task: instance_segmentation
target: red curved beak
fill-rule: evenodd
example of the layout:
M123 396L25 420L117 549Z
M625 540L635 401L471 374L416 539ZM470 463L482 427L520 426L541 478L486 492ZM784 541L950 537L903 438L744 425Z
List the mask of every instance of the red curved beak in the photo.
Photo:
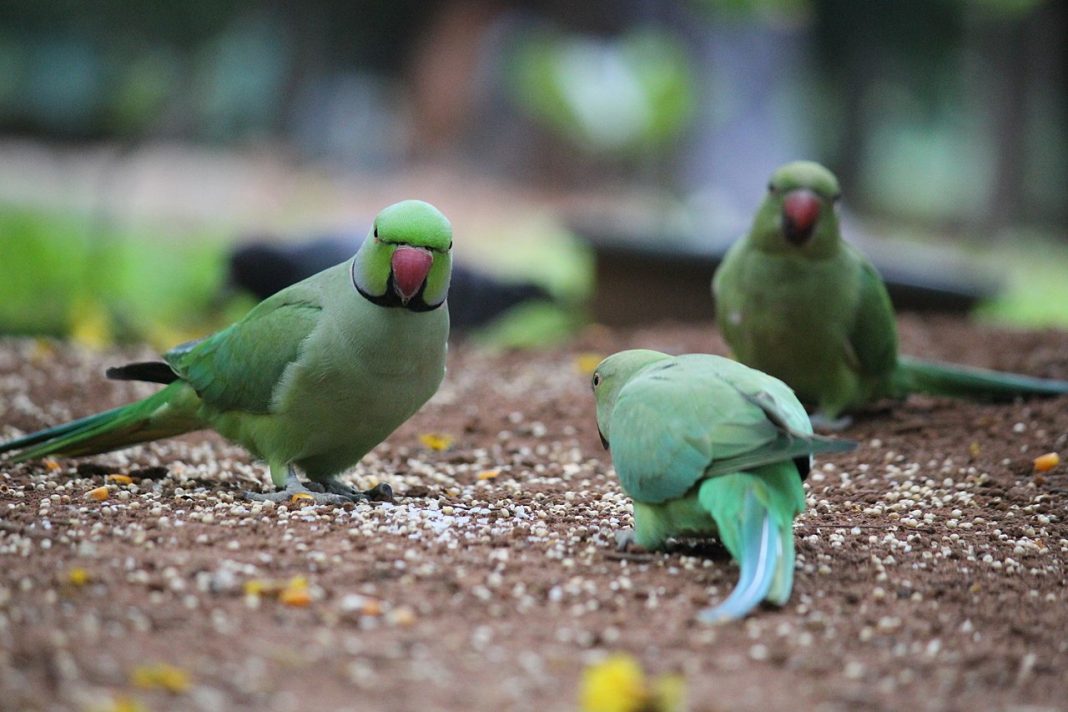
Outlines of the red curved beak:
M402 245L395 248L391 262L394 290L404 304L408 303L420 290L427 276L434 258L428 250Z
M822 202L817 194L807 189L796 189L787 193L783 201L783 227L787 239L795 245L801 245L808 241L820 214Z

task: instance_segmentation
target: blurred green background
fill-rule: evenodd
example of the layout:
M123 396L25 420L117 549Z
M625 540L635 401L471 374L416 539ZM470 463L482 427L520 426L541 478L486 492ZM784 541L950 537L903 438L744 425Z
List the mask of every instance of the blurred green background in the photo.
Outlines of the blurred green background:
M492 273L541 283L559 299L557 307L523 310L486 333L503 343L524 343L523 334L563 334L587 318L597 251L579 226L600 220L628 239L696 244L714 254L744 230L773 167L796 158L813 158L830 166L843 182L850 238L873 241L905 267L926 260L916 244L952 251L958 278L992 274L998 286L975 311L978 318L1032 325L1068 326L1068 145L1066 89L1068 6L1056 0L711 0L586 2L481 0L370 0L351 2L97 2L8 0L0 5L0 333L70 336L88 344L146 340L161 348L220 326L247 309L252 299L224 288L229 247L252 237L295 241L323 231L362 231L377 209L400 198L421 197L439 205L455 224L458 258Z

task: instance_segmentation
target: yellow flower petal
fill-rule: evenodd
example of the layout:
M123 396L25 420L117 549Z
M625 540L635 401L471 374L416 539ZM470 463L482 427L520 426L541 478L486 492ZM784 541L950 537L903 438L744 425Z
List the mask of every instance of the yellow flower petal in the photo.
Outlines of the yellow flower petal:
M685 678L681 675L665 675L657 679L654 686L655 701L653 707L660 712L672 712L684 709L685 701Z
M301 504L306 503L314 503L314 498L311 494L303 492L297 492L290 496L289 501L293 503Z
M270 590L274 586L269 582L258 579L251 579L244 582L243 587L244 594L247 596L258 596Z
M87 708L87 712L147 712L147 708L141 702L134 698L122 695L119 695L109 702L98 705L94 705Z
M427 433L419 436L419 441L427 448L434 451L443 451L448 449L453 443L453 438L447 434L433 433Z
M581 374L587 376L591 376L604 357L600 354L591 352L587 352L578 355L575 359L575 366L577 371Z
M1057 466L1060 462L1060 457L1058 453L1054 452L1050 452L1035 458L1033 462L1033 467L1036 472L1046 472Z
M186 691L190 685L189 675L186 671L178 667L165 663L138 666L131 672L130 679L131 684L142 689L161 689L176 694L180 694Z
M103 501L108 499L109 493L107 486L102 486L93 489L87 492L85 496L98 501Z
M304 607L309 605L312 599L309 591L305 588L286 588L279 593L279 601L286 605L297 607Z
M616 655L586 669L583 675L581 697L581 707L584 712L638 712L648 699L645 685L644 675L636 660L626 655Z
M79 587L85 585L91 579L88 571L80 567L72 567L67 573L66 578L68 583L73 586Z
M656 680L650 687L638 662L629 655L617 654L587 668L583 674L581 696L581 708L583 712L678 712L683 709L685 686L684 679L679 675L667 675Z
M488 480L496 478L500 475L500 470L496 469L491 470L484 470L479 472L477 476L477 480Z
M122 474L113 474L105 476L105 482L120 485L129 485L133 483L132 477Z

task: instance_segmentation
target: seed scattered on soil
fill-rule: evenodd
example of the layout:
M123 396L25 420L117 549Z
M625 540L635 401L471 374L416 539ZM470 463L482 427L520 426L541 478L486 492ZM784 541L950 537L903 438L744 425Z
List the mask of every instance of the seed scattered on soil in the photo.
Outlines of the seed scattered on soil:
M917 397L862 413L843 435L864 443L857 451L819 459L805 486L809 507L796 521L797 568L793 595L784 607L765 606L744 622L711 628L694 624L696 612L726 597L739 571L717 542L679 541L666 552L616 553L614 532L632 525L630 507L596 435L588 377L576 365L579 357L640 345L675 352L724 351L710 324L620 331L593 328L569 347L492 354L462 343L450 349L448 378L432 402L341 479L361 491L385 481L395 491L395 502L332 506L246 501L244 491L271 491L267 468L212 433L200 433L83 460L0 465L0 688L11 709L114 709L122 699L146 709L257 710L360 709L576 709L585 668L620 652L636 660L649 680L684 675L691 709L742 709L994 709L1059 708L1068 694L1063 584L1068 577L1068 532L1060 470L1034 473L1034 454L1068 450L1067 399L1034 399L999 405ZM156 357L147 348L97 353L57 342L0 341L0 437L5 438L156 392L152 384L106 381L105 366ZM901 336L905 352L1052 377L1068 378L1068 334L982 330L953 321L903 318ZM188 674L178 705L164 686L135 687L128 671L163 660ZM452 433L457 443L437 451L419 439L425 433ZM280 600L286 590L307 602L293 607ZM1022 423L1031 452L1023 452L1015 424ZM103 482L107 500L84 496Z
M1049 471L1056 467L1060 462L1060 457L1058 453L1054 452L1050 452L1035 458L1033 462L1033 468L1035 472L1044 473Z

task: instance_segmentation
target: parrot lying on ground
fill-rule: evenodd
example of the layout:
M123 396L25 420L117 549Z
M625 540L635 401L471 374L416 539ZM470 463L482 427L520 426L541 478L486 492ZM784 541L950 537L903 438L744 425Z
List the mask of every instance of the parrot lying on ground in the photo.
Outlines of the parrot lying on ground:
M661 549L669 537L718 536L742 570L737 586L723 603L700 612L699 619L709 622L741 618L765 599L780 606L791 596L795 558L792 523L806 503L801 481L810 470L812 454L852 450L856 443L814 436L807 413L789 388L782 381L720 356L692 354L675 357L647 349L617 352L600 363L592 376L599 432L624 489L633 502L634 530L616 534L621 548L632 541L645 549Z
M162 390L142 400L0 444L0 452L19 462L54 455L73 457L90 455L210 427L267 462L274 484L283 491L251 498L284 501L297 494L320 503L337 503L372 495L390 496L388 485L360 494L333 477L353 465L421 407L435 393L444 376L449 317L445 302L450 282L452 235L450 223L435 207L413 199L388 206L377 215L371 234L354 257L281 291L257 305L243 319L210 337L173 348L163 356L164 362L137 363L107 370L108 378L166 383ZM311 492L299 482L295 468L301 469L324 492Z
M835 176L819 164L801 161L785 165L775 172L749 233L731 247L711 282L718 326L735 356L742 362L784 380L804 402L817 406L813 422L829 428L845 427L850 419L837 417L882 397L903 397L912 392L981 399L1005 399L1032 394L1068 394L1068 381L1057 381L899 356L894 312L883 281L868 259L840 237L836 206L841 192Z

